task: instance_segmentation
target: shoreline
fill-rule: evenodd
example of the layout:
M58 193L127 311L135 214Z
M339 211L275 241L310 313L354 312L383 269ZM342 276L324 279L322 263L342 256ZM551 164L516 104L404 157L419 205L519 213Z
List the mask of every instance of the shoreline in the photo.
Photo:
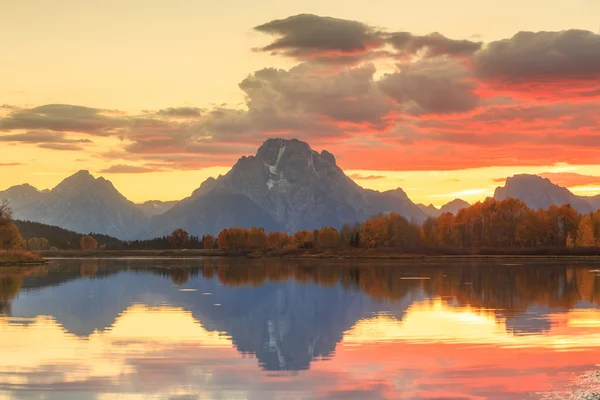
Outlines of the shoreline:
M0 267L19 266L29 266L44 265L49 263L49 261L47 260L42 260L44 261L26 262L0 262Z
M335 251L314 251L268 252L236 251L208 250L197 249L193 250L109 250L89 251L73 250L41 251L36 253L45 259L45 261L28 263L30 264L43 264L52 259L84 259L91 258L102 259L153 258L194 259L208 257L218 257L260 259L264 258L277 259L318 259L367 260L497 260L515 259L522 260L565 260L600 261L600 255L572 254L451 254L444 255L436 254L420 254L398 253L387 251L349 251L345 252ZM8 265L0 262L0 266Z

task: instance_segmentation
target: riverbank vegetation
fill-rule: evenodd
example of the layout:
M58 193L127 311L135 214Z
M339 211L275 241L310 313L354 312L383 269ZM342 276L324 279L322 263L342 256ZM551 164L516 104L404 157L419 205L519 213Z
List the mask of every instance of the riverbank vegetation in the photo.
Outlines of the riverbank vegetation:
M170 235L148 240L123 241L103 235L83 235L35 223L25 223L27 232L26 239L21 241L21 248L52 254L59 250L82 251L78 256L93 255L99 252L115 255L132 255L139 252L164 253L174 251L173 255L192 255L192 251L198 251L197 255L241 255L287 257L342 257L365 258L394 258L418 255L443 256L497 255L502 256L600 256L600 211L582 215L569 205L553 206L545 210L534 210L518 199L511 198L501 201L489 199L458 211L456 215L445 213L438 217L430 217L420 226L395 213L377 215L361 223L346 224L338 229L326 226L312 231L302 230L292 233L276 231L267 232L261 227L244 228L234 227L222 230L218 235L194 236L179 228ZM45 232L52 235L47 237L29 235ZM54 244L67 244L59 247Z
M0 205L0 265L39 263L44 261L40 256L20 247L23 240L19 230L12 220L12 212L7 202L2 202Z

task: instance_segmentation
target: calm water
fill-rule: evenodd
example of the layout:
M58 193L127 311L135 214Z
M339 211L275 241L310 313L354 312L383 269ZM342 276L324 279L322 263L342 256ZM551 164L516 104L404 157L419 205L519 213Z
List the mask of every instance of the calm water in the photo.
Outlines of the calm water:
M585 264L463 264L304 261L208 259L198 260L55 260L51 266L0 270L0 399L434 399L539 399L539 393L563 389L575 376L600 364L600 265Z

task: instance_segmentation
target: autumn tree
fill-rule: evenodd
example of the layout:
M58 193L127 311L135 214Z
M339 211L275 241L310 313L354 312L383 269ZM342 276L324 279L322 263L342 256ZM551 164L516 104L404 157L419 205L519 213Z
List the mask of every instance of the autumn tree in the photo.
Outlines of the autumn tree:
M297 231L294 235L293 239L296 246L300 248L309 248L313 247L313 243L314 233L310 231L304 230L300 230L302 231Z
M86 251L97 250L98 246L98 242L90 235L87 235L82 237L80 241L80 245L81 249Z
M214 249L215 245L215 237L209 234L207 235L205 235L202 240L203 248L206 249L210 250Z
M274 250L281 249L288 245L290 241L289 236L285 233L277 231L273 232L269 232L267 236L267 248L270 250Z
M396 248L407 249L412 249L417 247L420 243L420 228L414 224L409 222L407 219L396 213L391 213L385 216L385 221L387 224L387 230L388 236L386 245Z
M249 248L254 249L265 249L267 246L267 236L265 231L263 227L256 228L258 227L252 227L249 233Z
M181 249L183 248L185 244L189 242L189 233L184 230L180 228L174 230L169 237L169 241L172 247L176 249Z
M4 249L12 249L18 247L21 243L23 239L20 234L19 230L15 224L11 222L0 224L0 247Z
M318 231L317 238L317 247L322 248L334 248L339 246L339 233L335 228L331 227L323 227Z
M388 226L384 217L382 216L376 216L364 222L361 227L360 236L361 247L373 248L387 245L388 235Z
M443 213L438 219L438 240L440 244L447 246L452 246L457 245L459 241L455 228L455 216L451 213Z
M425 245L430 246L438 246L441 242L439 231L439 218L430 217L425 220L423 224L421 229L421 233L422 239Z
M593 215L587 214L581 220L578 226L577 233L577 237L575 243L577 247L593 247L597 244L594 236L592 216Z

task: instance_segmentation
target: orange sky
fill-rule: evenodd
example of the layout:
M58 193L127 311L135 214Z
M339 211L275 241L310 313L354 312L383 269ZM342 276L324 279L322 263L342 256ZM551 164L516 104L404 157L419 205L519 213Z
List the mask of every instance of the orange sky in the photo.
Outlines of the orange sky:
M402 187L414 201L441 205L458 196L472 202L489 196L504 177L519 173L552 173L549 178L579 194L600 194L600 169L596 150L600 142L600 36L597 32L600 3L594 0L510 0L493 4L474 0L428 0L409 4L388 0L349 3L339 1L267 2L258 6L239 0L212 3L183 0L173 4L157 1L7 1L0 3L0 42L4 51L0 58L0 89L0 190L25 181L41 189L50 188L80 168L109 178L122 193L133 201L179 199L190 194L205 178L226 172L241 155L254 154L258 146L268 137L294 137L309 142L314 149L332 151L341 166L362 186L381 190Z

